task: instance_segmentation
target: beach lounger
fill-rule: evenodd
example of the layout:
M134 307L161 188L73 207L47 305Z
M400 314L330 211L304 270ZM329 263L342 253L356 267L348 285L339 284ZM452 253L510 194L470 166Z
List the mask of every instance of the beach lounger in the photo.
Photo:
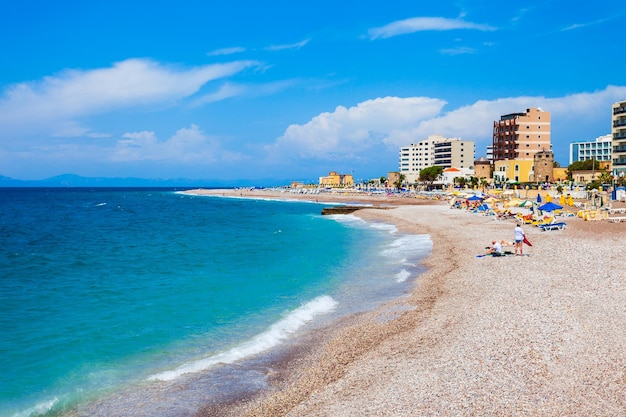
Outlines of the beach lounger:
M566 227L566 223L564 222L554 222L552 223L539 225L539 228L543 231L562 230Z

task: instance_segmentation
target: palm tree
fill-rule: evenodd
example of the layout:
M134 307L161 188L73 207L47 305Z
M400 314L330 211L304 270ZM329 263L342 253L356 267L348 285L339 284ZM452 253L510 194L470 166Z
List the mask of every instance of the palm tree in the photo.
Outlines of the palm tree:
M407 177L403 174L400 174L397 181L394 184L397 190L400 190L406 178Z

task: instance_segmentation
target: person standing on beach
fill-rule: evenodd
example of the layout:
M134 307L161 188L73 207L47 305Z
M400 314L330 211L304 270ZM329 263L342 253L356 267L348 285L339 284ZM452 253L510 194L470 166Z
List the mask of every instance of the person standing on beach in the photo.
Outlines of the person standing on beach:
M514 239L515 253L516 257L517 255L522 256L523 254L523 241L525 236L524 232L519 223L518 222L514 230Z

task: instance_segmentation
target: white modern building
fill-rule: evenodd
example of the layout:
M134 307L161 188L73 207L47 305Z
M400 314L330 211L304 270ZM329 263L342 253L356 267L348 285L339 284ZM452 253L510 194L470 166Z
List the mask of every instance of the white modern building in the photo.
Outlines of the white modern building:
M486 148L486 159L491 163L493 163L493 145L487 145Z
M399 172L405 176L409 182L414 182L419 175L419 172L425 168L432 166L439 166L445 169L453 167L461 169L473 169L473 165L475 153L475 143L472 141L465 141L459 138L446 138L440 135L430 135L428 138L400 149L399 166Z
M576 161L590 160L594 159L598 161L612 161L613 134L608 134L599 137L592 141L586 141L572 142L570 145L570 150L569 165Z

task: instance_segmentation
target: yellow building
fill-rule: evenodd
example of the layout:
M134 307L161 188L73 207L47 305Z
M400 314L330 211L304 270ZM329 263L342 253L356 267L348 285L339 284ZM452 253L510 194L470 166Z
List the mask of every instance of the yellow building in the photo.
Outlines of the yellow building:
M519 160L504 160L494 161L494 165L493 178L495 182L534 182L534 161L525 159Z
M555 182L562 181L566 181L568 178L568 168L566 167L556 167L554 168L553 169L553 179Z
M336 172L330 172L328 176L322 177L319 178L319 185L326 187L351 187L355 184L351 174L339 174Z

